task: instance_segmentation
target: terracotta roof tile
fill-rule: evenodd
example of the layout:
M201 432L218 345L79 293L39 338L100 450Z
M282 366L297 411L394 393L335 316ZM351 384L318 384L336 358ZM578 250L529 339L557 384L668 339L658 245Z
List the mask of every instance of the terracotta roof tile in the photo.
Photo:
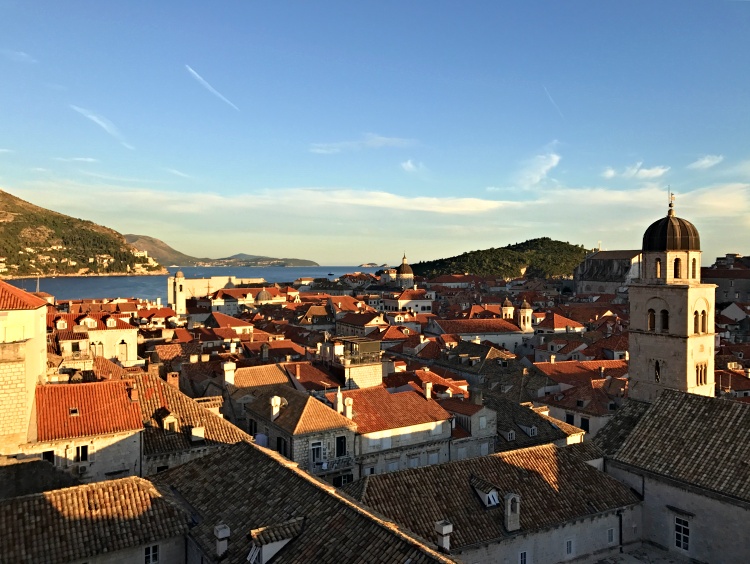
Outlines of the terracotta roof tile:
M36 389L37 433L39 441L89 436L141 430L142 426L138 402L131 401L128 390L134 383L128 380L114 380L92 383L39 385Z
M47 306L47 302L43 299L18 288L4 281L0 281L0 311L19 310L32 310Z

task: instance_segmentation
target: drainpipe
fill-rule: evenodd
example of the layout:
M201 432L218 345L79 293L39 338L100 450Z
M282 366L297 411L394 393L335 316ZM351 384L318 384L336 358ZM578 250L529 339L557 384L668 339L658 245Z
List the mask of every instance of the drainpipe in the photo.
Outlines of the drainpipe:
M622 510L618 510L616 513L618 517L619 523L619 551L622 555L623 551L623 537L622 539L623 531L623 525Z

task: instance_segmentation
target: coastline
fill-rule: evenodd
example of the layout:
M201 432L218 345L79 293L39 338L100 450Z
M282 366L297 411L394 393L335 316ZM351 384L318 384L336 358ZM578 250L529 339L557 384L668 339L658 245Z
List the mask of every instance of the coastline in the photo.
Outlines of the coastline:
M24 275L20 276L10 275L11 276L0 275L0 280L31 280L39 278L41 280L59 278L92 278L115 277L128 277L151 276L166 276L170 275L169 270L165 268L159 271L139 273L130 273L126 272L120 273L95 273L79 274L75 273L47 274L35 276L33 275Z

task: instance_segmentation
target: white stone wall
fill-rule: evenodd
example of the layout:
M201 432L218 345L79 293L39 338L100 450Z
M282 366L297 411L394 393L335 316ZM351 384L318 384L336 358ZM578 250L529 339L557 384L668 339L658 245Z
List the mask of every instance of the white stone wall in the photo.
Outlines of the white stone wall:
M24 445L21 452L26 455L40 455L47 451L54 451L55 457L55 465L59 468L67 471L85 483L141 475L141 430L124 433L67 439L45 442L37 442ZM75 462L76 449L81 446L88 446L88 461ZM85 467L85 471L81 473L79 467Z
M702 495L698 490L693 490L647 476L643 476L611 461L606 462L606 472L643 494L643 517L642 540L653 544L681 557L714 564L731 564L747 561L750 553L750 542L747 535L747 524L750 519L750 504L740 502L732 503L717 496ZM689 521L689 549L685 551L677 547L675 541L675 517L680 517Z
M520 553L526 552L526 564L541 564L571 561L579 562L596 562L608 556L619 553L619 518L616 512L612 512L580 519L565 525L527 534L522 531L506 540L452 552L464 562L475 564L494 564L499 562L520 563ZM641 513L639 507L627 508L622 511L622 538L625 550L639 546L638 536L641 530ZM566 541L572 541L572 554L566 554ZM608 536L608 529L613 529L614 541L609 543ZM520 511L523 512L523 500Z
M96 555L79 561L75 561L74 564L127 564L140 563L144 562L144 552L146 547L158 545L158 560L159 564L184 564L186 561L186 556L185 547L186 543L184 535L167 539L161 540L146 544L136 547L115 552Z

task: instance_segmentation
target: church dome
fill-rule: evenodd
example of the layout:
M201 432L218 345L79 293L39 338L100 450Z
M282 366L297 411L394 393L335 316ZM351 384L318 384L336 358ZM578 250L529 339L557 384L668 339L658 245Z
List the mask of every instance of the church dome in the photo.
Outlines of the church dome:
M408 265L407 260L405 254L402 260L402 264L397 268L397 275L402 276L406 275L407 276L413 276L413 272L412 268Z
M502 307L513 307L513 305L511 301L506 296L504 303L503 301Z
M273 299L271 294L264 287L256 296L255 301L258 302L265 302L270 301Z
M670 204L667 216L651 224L644 233L642 249L643 252L686 251L700 251L700 238L696 227L688 221L675 216L672 202Z
M184 273L180 270L178 270L175 275L176 278L184 278Z

